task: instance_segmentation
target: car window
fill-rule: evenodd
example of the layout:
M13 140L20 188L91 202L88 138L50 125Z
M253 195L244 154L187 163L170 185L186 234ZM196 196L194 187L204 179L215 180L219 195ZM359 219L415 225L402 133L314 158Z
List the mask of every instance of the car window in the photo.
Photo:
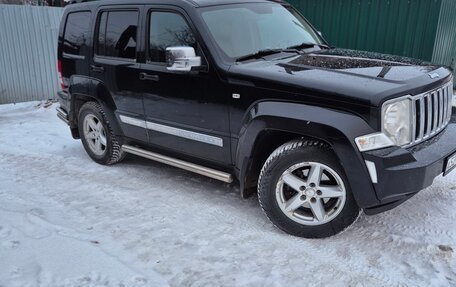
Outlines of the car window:
M101 13L99 23L96 50L96 54L102 56L116 57L120 58L135 59L136 57L137 38L138 16L139 15L138 11L105 11Z
M89 28L91 16L90 12L85 11L83 12L76 12L68 14L64 34L64 39L63 52L69 54L78 55L82 55L85 53L85 49L87 49L87 43L89 39Z
M150 13L149 28L149 49L148 60L152 62L166 62L165 52L167 47L180 46L188 46L192 47L196 50L197 49L196 41L192 32L185 19L179 14L171 12L158 12L154 12Z

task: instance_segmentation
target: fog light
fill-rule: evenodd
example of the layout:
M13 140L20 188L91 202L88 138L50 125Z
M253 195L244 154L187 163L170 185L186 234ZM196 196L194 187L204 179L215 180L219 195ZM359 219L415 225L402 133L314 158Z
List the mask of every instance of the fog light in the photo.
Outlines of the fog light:
M378 149L387 147L394 146L394 142L384 134L382 133L373 133L375 134L364 135L366 136L361 136L356 138L355 141L358 147L358 148L361 152Z

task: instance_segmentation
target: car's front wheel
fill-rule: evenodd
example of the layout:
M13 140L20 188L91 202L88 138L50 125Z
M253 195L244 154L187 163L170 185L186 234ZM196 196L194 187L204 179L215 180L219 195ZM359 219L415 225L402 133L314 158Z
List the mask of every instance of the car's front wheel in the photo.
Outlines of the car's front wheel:
M261 206L268 217L276 226L288 233L297 236L309 238L320 238L335 235L351 225L359 217L360 210L354 199L342 167L330 148L324 144L315 141L299 140L284 144L272 153L264 165L260 175L258 186L258 193Z

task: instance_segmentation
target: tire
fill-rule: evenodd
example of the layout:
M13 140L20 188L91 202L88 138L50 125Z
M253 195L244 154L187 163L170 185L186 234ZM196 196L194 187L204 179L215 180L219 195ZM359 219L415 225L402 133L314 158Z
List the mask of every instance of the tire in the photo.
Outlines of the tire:
M79 112L78 123L78 128L82 143L88 155L96 162L103 165L111 165L121 161L125 157L125 153L122 149L116 136L115 136L102 108L97 102L86 102L81 108Z
M266 161L261 171L258 184L258 195L260 204L263 210L272 223L285 232L295 236L310 238L322 238L332 236L342 231L354 223L360 213L360 209L356 203L345 175L344 171L333 152L327 145L317 141L305 140L297 140L282 145L273 152Z

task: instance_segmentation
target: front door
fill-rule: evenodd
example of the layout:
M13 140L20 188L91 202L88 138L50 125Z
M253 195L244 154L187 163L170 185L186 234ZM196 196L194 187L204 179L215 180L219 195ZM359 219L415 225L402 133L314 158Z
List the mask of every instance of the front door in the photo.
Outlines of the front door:
M205 159L212 162L225 164L231 162L230 148L229 115L228 107L224 102L222 91L214 89L219 80L215 72L211 70L199 44L196 40L189 20L182 11L171 9L156 8L149 5L147 16L145 20L146 34L146 61L141 66L141 70L144 90L143 95L146 123L150 144L169 150ZM195 49L197 56L201 56L204 68L198 71L184 72L173 72L167 70L165 53L166 47L189 46Z

